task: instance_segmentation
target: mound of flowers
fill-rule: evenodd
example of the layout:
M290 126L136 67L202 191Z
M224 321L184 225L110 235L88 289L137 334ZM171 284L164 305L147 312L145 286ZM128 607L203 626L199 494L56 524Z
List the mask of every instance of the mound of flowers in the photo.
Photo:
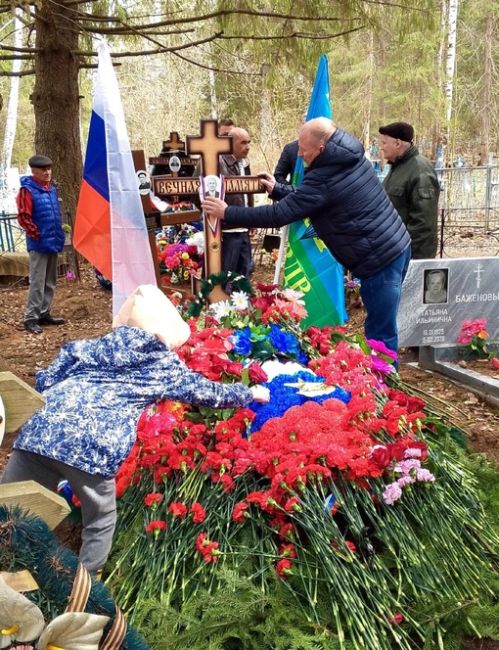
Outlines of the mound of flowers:
M394 354L380 343L347 336L342 328L299 328L305 313L298 294L262 285L256 294L234 292L229 301L205 308L191 323L192 336L179 353L187 365L215 381L264 383L271 392L270 403L239 410L196 408L176 402L163 402L149 409L140 420L136 446L116 479L121 509L112 570L108 579L120 605L155 647L228 648L414 648L441 643L447 625L472 606L493 594L491 565L498 548L478 498L475 476L451 440L454 430L426 409L423 401L393 386L397 377L393 368Z

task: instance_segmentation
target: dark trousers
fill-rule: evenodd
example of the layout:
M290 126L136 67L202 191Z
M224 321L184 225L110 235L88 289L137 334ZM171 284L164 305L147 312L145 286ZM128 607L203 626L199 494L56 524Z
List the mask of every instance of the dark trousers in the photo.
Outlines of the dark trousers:
M381 341L391 350L397 351L398 345L397 314L400 301L402 285L410 262L411 250L410 246L387 266L377 273L361 280L360 293L367 313L364 325L366 338Z
M249 232L223 232L222 237L222 267L223 271L230 271L249 278L250 276L252 265L251 243L250 241Z

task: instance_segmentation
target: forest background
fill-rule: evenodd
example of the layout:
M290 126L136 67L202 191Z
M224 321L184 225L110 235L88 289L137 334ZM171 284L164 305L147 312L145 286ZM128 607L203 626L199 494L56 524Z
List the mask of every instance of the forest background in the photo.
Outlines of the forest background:
M461 153L469 165L484 161L499 152L499 0L298 0L203 0L86 0L42 0L14 3L0 0L0 94L4 104L0 116L0 133L3 138L2 167L15 165L24 173L27 160L35 149L51 156L65 206L73 212L78 193L91 106L92 82L96 63L95 48L98 38L106 37L112 49L132 147L155 157L171 130L183 136L198 133L200 118L229 117L249 130L253 143L251 155L254 170L272 169L284 144L294 138L308 102L319 55L326 52L329 59L332 107L337 124L357 135L366 146L377 136L379 125L400 119L414 124L420 151L435 160L437 144L443 140L448 163ZM20 99L14 107L12 97L17 83Z

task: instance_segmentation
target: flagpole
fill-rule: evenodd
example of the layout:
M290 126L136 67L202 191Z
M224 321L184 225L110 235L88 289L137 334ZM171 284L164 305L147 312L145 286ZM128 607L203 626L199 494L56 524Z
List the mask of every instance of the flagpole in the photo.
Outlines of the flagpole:
M276 265L273 284L278 285L280 276L284 261L287 245L289 233L289 225L287 225L282 227L280 235L280 243L277 261L276 260Z

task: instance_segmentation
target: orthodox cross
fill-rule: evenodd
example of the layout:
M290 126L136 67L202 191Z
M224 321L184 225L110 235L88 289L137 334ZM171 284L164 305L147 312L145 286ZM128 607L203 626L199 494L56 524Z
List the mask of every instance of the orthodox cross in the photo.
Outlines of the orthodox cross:
M232 153L232 137L218 135L218 125L216 120L200 120L200 136L187 136L185 149L187 156L199 155L201 162L201 170L203 176L213 175L220 176L219 156ZM201 182L199 177L184 177L168 175L151 176L153 193L162 196L199 195ZM221 251L221 225L218 219L210 220L205 214L204 223L205 247L205 278L212 274L218 274L222 270ZM225 194L246 194L261 193L265 191L260 183L260 179L255 176L231 176L224 179ZM161 214L161 225L191 221L199 217L199 211L192 211L193 219L188 210L177 213L169 213ZM170 136L170 141L166 141L163 146L182 146L182 142L178 137L178 133L172 132ZM226 298L220 287L216 287L210 296L212 302ZM143 201L146 217L151 210L148 205L150 201Z

